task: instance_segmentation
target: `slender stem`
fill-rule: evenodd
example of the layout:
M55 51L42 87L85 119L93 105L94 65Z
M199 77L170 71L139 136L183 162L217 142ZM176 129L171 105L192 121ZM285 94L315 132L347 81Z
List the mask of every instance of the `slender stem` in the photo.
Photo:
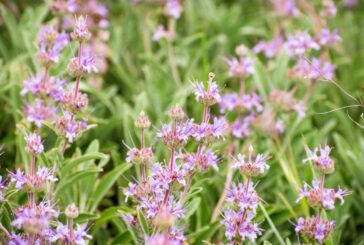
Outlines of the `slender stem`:
M170 173L172 173L174 169L174 165L175 149L173 148L171 149L170 158L169 166L170 170ZM174 139L177 135L177 127L176 129L177 125L176 126L177 122L177 121L175 120L174 119L172 127Z
M32 154L31 161L31 176L34 177L35 171L35 154Z
M45 67L44 75L43 79L43 83L45 83L48 79L49 71L48 67Z
M181 84L181 80L179 74L175 58L173 46L171 38L167 38L168 46L168 57L172 72L172 75L178 86L179 85ZM173 18L169 18L168 25L168 33L174 33L174 20Z
M227 172L226 179L224 187L224 190L213 212L213 214L210 223L213 223L218 217L223 204L224 204L227 194L232 182L233 170L231 166L230 165L232 164L228 164L228 168Z
M145 164L142 160L141 166L141 170L142 180L144 183L146 180L145 171L146 173ZM145 145L144 133L144 129L141 129L141 151L143 152Z
M233 154L235 150L235 146L233 143L228 146L227 151L228 161L226 179L224 187L224 190L220 197L220 198L213 212L213 214L210 223L213 223L218 217L220 213L220 211L225 201L227 194L227 193L231 186L233 174L233 169L230 163L231 161L231 157Z
M209 116L209 109L207 104L205 104L204 107L202 121L202 123L207 123ZM199 157L201 154L203 145L201 142L198 147L197 153L197 157Z
M321 196L323 196L324 187L325 177L325 176L326 175L322 174L320 180L320 185L319 183L320 188ZM321 218L322 212L322 208L319 208L318 211L318 215L317 217L319 221Z
M36 159L35 154L32 154L31 159L31 180L34 181L35 169L35 163ZM35 194L33 190L29 192L29 201L30 207L34 208L35 206Z
M0 230L2 230L7 237L10 237L10 234L6 228L0 223Z
M79 89L79 85L81 76L77 76L76 80L75 91L74 96L74 100L76 100L78 95ZM82 42L79 43L78 56L78 66L82 65L81 64L82 50Z
M247 180L246 186L246 190L245 190L247 194L248 194L250 182L251 181L251 177L249 176Z
M174 163L175 151L173 148L171 151L171 156L169 166L171 174L172 173L174 169Z
M240 100L244 94L245 89L244 86L244 82L243 77L240 81L240 86L239 88Z
M35 171L35 164L36 158L35 154L32 154L31 159L31 180L34 181ZM33 190L29 192L29 203L31 208L35 208L35 194L34 190ZM30 240L31 244L34 244L35 240L35 236L33 233L30 237Z
M249 192L248 194L249 188L251 177L249 176L246 183L245 191L247 196L248 196ZM247 215L247 209L244 209L243 216L243 220L245 220Z
M67 146L68 141L65 137L64 142L61 149L61 152L63 155Z
M186 184L184 190L181 195L180 198L181 201L183 201L191 185L194 174L190 174ZM207 104L205 104L204 107L202 121L202 123L206 123L208 121L209 117L209 109ZM203 144L201 143L199 143L197 151L197 158L201 155L203 147Z
M82 51L82 42L79 43L78 56L78 65L81 65L81 61Z
M209 109L207 104L205 104L204 107L202 122L202 123L206 123L208 119L209 115Z
M71 242L72 241L75 239L73 225L73 219L71 218L69 218L68 222L68 226L70 238Z

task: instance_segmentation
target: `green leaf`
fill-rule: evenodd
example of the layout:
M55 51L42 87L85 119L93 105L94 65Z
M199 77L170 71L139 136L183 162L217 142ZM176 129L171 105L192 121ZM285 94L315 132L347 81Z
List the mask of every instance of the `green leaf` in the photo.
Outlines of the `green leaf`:
M148 225L146 219L141 211L137 211L137 216L141 227L145 235L149 235L149 230Z
M192 215L193 215L200 205L201 201L201 198L199 197L194 198L196 199L192 199L192 201L187 204L186 208L185 217L186 219L190 217Z
M96 189L94 195L93 193L92 203L93 203L90 210L91 212L95 211L95 210L102 199L106 194L115 182L119 177L122 174L131 167L131 164L125 164L127 163L120 165L105 175L101 180Z
M102 153L96 152L98 153L88 153L76 159L65 163L61 169L61 172L62 176L66 174L72 170L75 167L81 164L91 160L103 159L107 159L108 157L109 156Z
M90 213L80 213L78 217L75 219L76 223L85 223L90 221L95 220L98 218L98 215L97 215Z
M80 171L77 172L72 174L66 178L61 179L61 180L57 186L56 190L55 191L56 195L58 195L64 191L67 190L68 187L89 176L102 171L102 169L95 167L93 168L91 168Z
M129 231L127 231L123 233L116 237L111 243L111 245L122 244L129 244L129 242L132 238L132 237Z
M266 210L262 204L259 204L259 206L263 212L264 214L264 215L268 221L268 222L276 236L278 240L281 245L285 245L284 241L276 227L270 217Z

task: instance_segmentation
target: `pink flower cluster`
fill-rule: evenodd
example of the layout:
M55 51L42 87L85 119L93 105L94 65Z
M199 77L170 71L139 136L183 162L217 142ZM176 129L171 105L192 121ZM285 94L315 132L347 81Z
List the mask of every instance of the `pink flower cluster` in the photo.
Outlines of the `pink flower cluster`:
M304 162L311 161L315 170L321 175L320 180L312 180L312 187L305 183L304 188L300 190L300 194L297 200L297 203L304 198L306 198L310 207L318 209L317 215L309 218L299 218L295 230L300 235L312 241L316 240L319 244L323 244L324 242L331 233L335 226L335 222L326 219L322 214L322 209L331 210L335 209L335 203L336 199L340 200L341 206L344 202L344 196L348 195L351 193L340 188L335 191L333 188L324 188L325 179L325 175L334 172L334 162L329 155L332 149L326 145L323 147L320 146L312 151L306 148L308 158L304 160ZM318 150L320 151L320 155L317 154Z
M140 149L134 147L130 149L127 155L127 161L141 165L141 179L136 183L130 182L124 193L127 201L131 196L137 204L137 210L143 212L149 224L154 224L154 231L153 235L146 238L146 244L157 244L162 241L169 244L182 244L185 239L183 235L182 227L176 226L175 221L177 220L179 224L184 217L185 195L188 193L194 174L199 171L207 171L209 167L216 169L219 158L213 151L208 148L212 143L222 138L226 130L226 123L224 118L216 118L210 123L210 118L209 107L216 103L220 99L219 89L216 82L213 80L214 74L210 73L208 83L198 83L195 87L194 93L198 102L204 105L204 111L201 123L197 123L192 119L188 119L182 108L178 106L171 109L168 114L172 122L168 124L163 124L162 128L157 133L157 138L168 148L170 157L168 162L154 162L152 148L145 145L144 134L144 130L152 126L143 111L136 119L135 124L140 130L141 134L141 140ZM133 216L122 214L121 216L129 225L140 226ZM193 142L197 143L197 150L194 152L185 152L185 144Z
M262 174L270 168L266 163L268 159L267 155L259 154L253 157L253 148L249 146L249 155L247 159L244 154L239 154L236 161L233 165L233 169L238 169L241 174L247 177L247 181L244 183L233 184L231 189L227 193L227 197L226 201L228 208L224 211L222 223L225 227L225 235L232 245L235 242L243 241L247 239L253 243L258 236L262 234L262 230L258 226L253 220L256 215L256 210L261 202L261 199L255 189L251 178Z

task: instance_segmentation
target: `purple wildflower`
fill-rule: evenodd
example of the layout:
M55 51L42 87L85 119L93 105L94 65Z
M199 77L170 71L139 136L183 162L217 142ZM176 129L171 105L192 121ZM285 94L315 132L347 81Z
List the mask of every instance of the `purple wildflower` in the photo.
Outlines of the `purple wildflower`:
M292 16L294 17L299 16L300 12L297 7L296 4L296 0L270 0L270 1L272 4L274 9L279 15L291 17Z
M96 66L96 58L93 56L85 57L84 55L82 58L82 65L83 69L86 73L90 73L92 72L97 73L98 71L97 67Z
M275 36L273 40L269 41L261 41L256 44L253 49L254 54L255 53L258 53L263 52L266 57L268 58L272 58L276 56L280 51L283 46L283 39L281 35L279 34Z
M205 148L207 147L202 147L199 153L193 153L179 154L176 158L181 159L183 170L187 172L190 172L197 168L202 171L206 171L209 167L211 167L216 170L218 169L217 164L219 160L218 156L212 151L211 151Z
M64 47L68 45L69 41L69 36L65 33L58 33L52 26L47 26L42 28L40 33L38 37L39 45L40 46L37 55L39 62L47 67L54 64L58 64L60 53Z
M15 218L12 223L13 226L19 229L23 228L22 229L27 232L33 234L38 234L43 235L45 230L49 227L49 222L54 218L58 217L58 212L56 211L51 203L46 201L47 202L41 202L38 206L32 207L21 207L16 210L15 214Z
M343 190L340 187L336 192L334 189L321 187L319 181L313 181L313 185L311 189L305 182L304 187L300 192L300 194L296 201L297 202L306 197L308 201L309 204L313 207L321 208L322 207L329 210L333 210L335 206L334 206L336 198L337 199L339 199L342 206L344 204L344 200L343 197L349 194L348 192Z
M333 65L328 61L324 62L320 59L313 58L311 62L311 63L308 61L304 59L300 59L294 68L295 73L304 78L307 78L313 80L325 79L328 80L333 79L336 67Z
M40 99L36 99L34 105L25 105L24 110L25 116L26 114L26 118L30 123L34 123L39 129L41 127L43 122L50 120L55 116L56 110L54 107L50 106L46 106Z
M21 92L22 97L23 96L28 93L30 93L33 95L39 92L41 87L42 79L40 75L36 75L38 76L30 77L29 79L25 80L23 84L23 88Z
M216 118L218 117L214 118L214 119L212 124L208 123L203 123L199 125L196 124L194 129L193 136L196 141L201 141L210 142L217 138L223 137L223 136L226 132L228 128L228 124L225 118L224 117Z
M230 111L230 112L234 110L237 106L239 101L238 95L235 93L229 93L231 94L226 94L222 96L219 104L220 108L220 112L223 113L226 111Z
M315 169L322 173L329 173L333 172L335 168L334 163L334 162L330 157L329 155L332 149L332 148L326 145L322 147L321 144L318 148L317 146L312 152L308 147L305 147L306 152L308 157L302 161L305 163L308 161L312 161Z
M9 245L28 245L28 239L25 238L27 238L25 234L25 236L14 234L16 233L11 233L10 237L9 238Z
M11 178L10 182L16 182L15 188L17 189L21 189L24 184L25 180L25 176L23 171L19 169L17 169L16 173L14 173L10 172L9 175Z
M266 164L266 161L270 158L267 156L262 154L258 154L255 158L252 154L253 149L254 148L250 147L249 152L249 156L247 160L245 159L245 155L243 154L239 154L236 162L233 166L233 168L238 168L242 173L243 174L249 176L256 176L260 174L262 174L267 170L269 169L269 165Z
M170 238L169 235L169 234L156 234L150 237L147 237L145 243L147 245L162 245L160 244L167 245L182 245L183 243Z
M130 196L134 196L136 193L136 187L137 185L133 183L129 182L129 188L127 188L124 192L125 198L125 202L127 202L129 197Z
M303 117L305 114L305 104L301 101L296 101L294 97L294 90L288 92L279 90L274 90L270 92L269 96L270 100L277 108L282 110L291 112L293 111L297 112L299 118Z
M333 17L336 16L337 12L337 9L333 0L323 0L322 3L324 8L323 9L321 12L321 15L329 17Z
M31 133L25 136L26 144L26 151L30 153L31 154L39 154L43 152L44 148L43 146L41 137L37 134L35 133Z
M177 122L174 124L165 124L163 125L161 130L158 132L157 137L161 139L165 145L166 144L169 148L180 148L184 146L187 142L187 141L192 134L193 132L193 124L191 120L189 120L185 122Z
M76 0L56 0L52 2L52 6L51 6L53 11L57 12L66 13L75 13L78 7Z
M341 38L339 34L337 29L333 30L332 32L328 29L322 29L319 35L316 36L316 38L320 44L320 45L324 46L326 45L330 45L336 42L342 41L341 40Z
M344 0L343 3L345 7L349 8L353 8L357 6L358 4L358 0Z
M335 222L331 221L325 220L319 217L312 217L305 219L301 217L300 217L296 225L295 229L296 233L299 233L304 236L310 239L315 239L320 244L322 244L325 239L330 235L335 226Z
M254 242L257 237L257 235L261 235L261 230L258 226L258 225L254 223L250 223L248 219L247 218L245 213L241 211L234 211L230 209L227 209L224 213L224 218L222 222L226 229L225 234L228 239L228 240L232 240L233 238L238 237L240 236L242 240L248 239L252 242Z
M196 83L194 86L194 93L197 101L199 102L210 106L220 101L221 97L219 88L216 82L210 81L212 82L208 82L206 89L205 86L203 82Z
M166 4L165 5L164 11L166 15L170 16L175 19L179 19L183 10L183 8L180 2L180 0L167 0Z
M258 206L260 202L260 198L254 188L253 185L252 181L249 181L249 183L241 183L235 184L235 182L232 186L232 189L228 192L226 201L228 202L226 203L234 204L242 210L242 211L246 209L253 210L255 210Z
M248 93L240 95L239 95L235 93L227 94L223 96L222 97L219 104L220 106L220 112L225 112L226 110L231 111L232 111L236 109L244 109L250 111L254 109L258 112L262 111L264 108L262 104L263 99L256 94L257 93L251 92L253 93Z
M88 243L85 241L92 239L92 236L87 233L86 228L87 230L87 225L77 225L77 228L73 231L74 233L71 237L69 226L61 223L58 223L57 227L54 233L55 234L50 237L51 242L55 242L58 241L62 243L68 244L69 243L71 244L84 245Z
M228 58L225 59L226 63L230 66L229 73L230 76L232 77L236 77L240 78L245 77L249 75L251 75L255 73L255 69L254 68L252 59L248 57L240 57L239 59L235 58L227 59Z
M155 42L159 41L161 39L165 38L169 40L173 40L175 37L175 33L172 31L167 31L163 25L159 25L155 32L154 33L152 40Z
M251 131L252 122L254 121L255 115L254 113L250 113L243 118L242 117L238 117L230 126L230 130L232 135L237 138L244 138L250 135Z
M75 138L85 130L86 130L87 126L87 122L84 120L80 121L76 121L74 117L70 112L64 111L63 116L64 117L59 117L56 122L56 127L60 134L66 138L68 139L69 143L72 143L74 139Z
M28 190L34 190L43 188L46 181L55 182L59 179L54 177L52 171L46 167L39 167L37 172L33 175L29 174L24 174L24 172L19 169L14 173L10 172L9 174L11 178L11 182L16 182L15 187L16 189L20 189L24 187Z
M72 38L81 42L87 41L91 36L87 26L87 18L81 15L77 19L76 17L74 28L72 34L71 32L71 36Z
M321 47L312 39L312 37L306 32L298 32L293 35L288 35L287 40L285 45L288 53L291 57L296 56L301 56L303 55L312 49L317 50Z
M47 80L43 81L40 75L36 75L38 76L32 77L24 81L23 88L21 92L22 97L23 96L28 93L33 94L31 95L41 94L39 95L49 96L53 98L57 101L61 99L63 97L64 93L64 89L63 89L66 83L66 81L58 78L52 77L48 78Z

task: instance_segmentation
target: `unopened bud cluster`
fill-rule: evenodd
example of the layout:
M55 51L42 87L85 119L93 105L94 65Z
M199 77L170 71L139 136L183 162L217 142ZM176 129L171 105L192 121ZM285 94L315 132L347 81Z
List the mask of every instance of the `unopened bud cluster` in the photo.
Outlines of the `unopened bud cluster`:
M151 123L148 117L145 113L144 111L141 111L137 118L136 117L135 124L134 122L136 128L141 129L146 129L150 127L151 125Z

